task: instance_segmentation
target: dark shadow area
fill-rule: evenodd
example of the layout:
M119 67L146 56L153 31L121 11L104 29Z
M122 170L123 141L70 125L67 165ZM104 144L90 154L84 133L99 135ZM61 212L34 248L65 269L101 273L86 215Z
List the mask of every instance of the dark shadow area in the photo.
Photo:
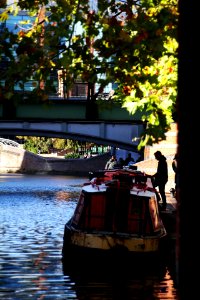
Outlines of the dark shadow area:
M70 277L71 281L75 283L74 288L78 299L141 299L145 300L162 299L158 297L159 293L163 293L165 299L169 299L167 292L165 296L165 281L170 277L171 288L174 292L174 296L173 300L178 299L176 296L176 275L175 252L175 241L166 239L161 250L156 257L151 257L147 256L143 257L136 255L135 259L129 261L128 257L129 257L128 253L121 253L119 257L119 252L113 253L107 258L94 257L89 257L88 260L84 260L78 264L76 262L76 257L71 257L63 262L63 272L66 278Z

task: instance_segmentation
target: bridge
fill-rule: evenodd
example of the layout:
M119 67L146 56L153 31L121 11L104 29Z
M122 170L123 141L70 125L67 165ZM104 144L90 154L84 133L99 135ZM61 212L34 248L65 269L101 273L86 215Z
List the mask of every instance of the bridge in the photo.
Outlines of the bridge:
M144 129L144 125L141 121L141 115L132 116L126 109L121 107L121 105L107 101L102 105L90 106L90 110L88 115L88 105L87 101L79 100L52 100L45 104L41 103L30 104L22 103L15 106L5 108L1 103L0 108L0 135L38 136L53 137L69 139L75 139L81 141L86 141L113 146L130 151L138 152L137 147L139 143L141 135Z

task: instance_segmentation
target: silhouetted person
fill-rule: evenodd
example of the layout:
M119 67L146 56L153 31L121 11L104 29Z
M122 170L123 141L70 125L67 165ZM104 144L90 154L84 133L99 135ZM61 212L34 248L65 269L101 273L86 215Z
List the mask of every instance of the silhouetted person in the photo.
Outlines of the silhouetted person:
M155 158L158 160L157 171L153 176L154 178L154 187L158 187L159 191L162 201L162 208L165 209L166 209L167 202L166 201L165 186L168 180L168 168L166 158L160 151L156 151L154 154ZM160 200L159 198L158 201Z
M121 157L120 157L117 162L117 163L116 167L120 169L123 169L124 163L124 159Z
M175 155L172 162L172 168L175 174L175 189L177 189L178 178L177 173L178 169L177 162L178 156L176 153Z
M128 166L130 162L136 163L135 162L135 161L133 157L132 158L131 153L128 153L128 155L126 159L125 160L124 165L127 166Z

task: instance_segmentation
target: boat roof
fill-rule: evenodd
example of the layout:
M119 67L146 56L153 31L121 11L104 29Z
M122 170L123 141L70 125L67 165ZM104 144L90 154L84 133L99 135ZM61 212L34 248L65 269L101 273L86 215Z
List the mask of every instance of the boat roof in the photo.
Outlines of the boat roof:
M129 185L130 193L130 194L145 197L151 197L155 195L155 191L152 184L151 178L147 175L143 173L136 171L135 172L131 170L129 173L127 170L120 170L116 169L118 170L113 170L109 172L106 169L104 173L103 174L101 170L101 176L99 177L95 177L90 180L90 182L83 186L82 190L87 193L103 193L107 191L108 187L112 187L112 186L117 188L116 181L123 182L123 183L127 181ZM138 183L135 179L139 177L145 180L144 181Z
M91 184L85 186L81 189L85 192L90 193L99 193L106 192L106 191L108 187L104 184L97 185ZM146 189L141 189L133 186L132 190L131 188L130 190L130 194L135 195L141 196L144 197L151 197L155 195L155 193Z

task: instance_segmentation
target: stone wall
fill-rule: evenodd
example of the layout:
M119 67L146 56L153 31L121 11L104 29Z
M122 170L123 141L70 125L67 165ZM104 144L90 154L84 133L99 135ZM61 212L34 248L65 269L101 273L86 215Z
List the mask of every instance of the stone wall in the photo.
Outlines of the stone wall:
M20 147L15 147L8 145L4 145L0 144L0 172L3 173L17 173L15 172L24 173L31 173L47 171L49 170L48 162L43 158L31 152L25 150Z
M100 170L103 170L108 159L110 158L110 153L100 155L85 159L82 158L78 159L67 159L51 158L47 158L48 163L50 168L49 173L62 173L72 175L84 176L89 174L87 173Z
M65 174L83 176L88 175L88 172L92 171L96 171L104 168L106 163L110 156L108 153L86 159L73 159L53 158L43 157L39 155L34 154L19 147L13 147L9 145L0 145L0 173L34 173L61 174Z
M178 144L177 139L177 134L178 130L177 127L177 123L172 123L171 126L170 130L165 134L166 138L166 139L161 141L158 143L153 144L153 146L146 146L145 149L144 154L144 158L145 160L149 159L154 158L154 152L158 150L162 152L163 155L168 156L173 155L176 153Z
M152 159L147 159L137 163L134 165L137 165L139 171L145 172L147 174L151 175L155 174L157 170L157 166L158 162L155 158L150 158ZM166 185L166 192L170 192L170 189L175 187L174 180L175 180L174 176L175 174L172 168L172 162L174 155L167 155L169 156L165 156L167 160L168 168L168 181Z

